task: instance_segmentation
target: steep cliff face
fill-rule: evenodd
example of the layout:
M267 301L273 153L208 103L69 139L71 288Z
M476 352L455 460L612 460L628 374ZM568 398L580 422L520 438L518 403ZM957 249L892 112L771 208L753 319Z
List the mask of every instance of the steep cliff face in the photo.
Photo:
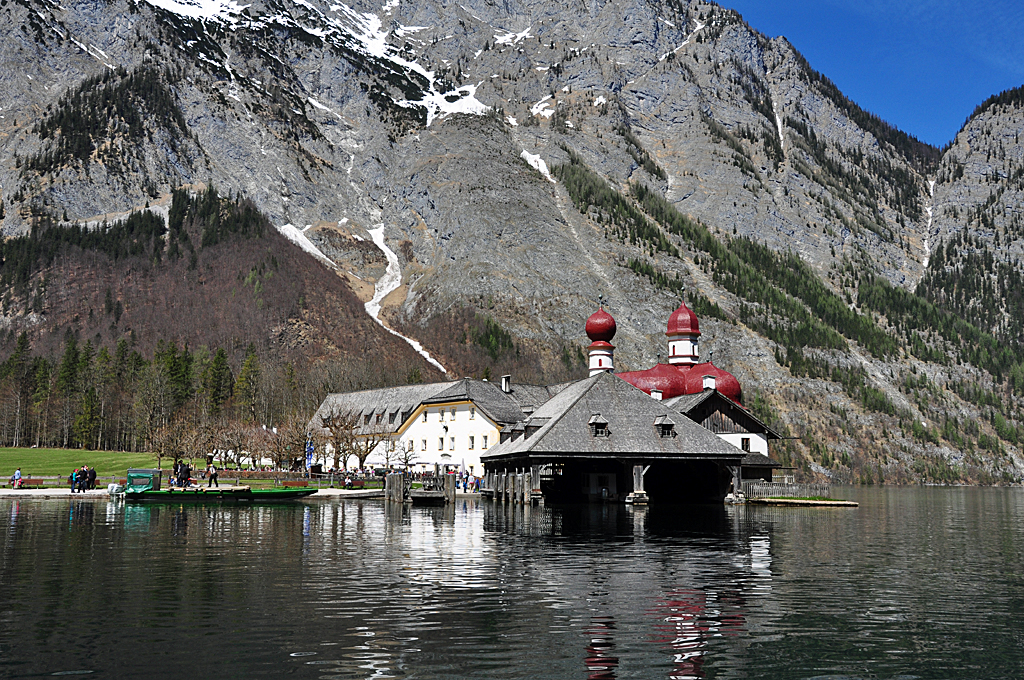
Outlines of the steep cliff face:
M798 438L783 455L809 472L843 479L992 479L1024 471L1016 438L1019 416L1013 389L1021 317L1006 270L993 269L980 294L970 287L958 298L941 291L942 272L959 271L945 245L969 233L1016 267L1017 100L990 102L972 118L945 155L860 110L783 39L766 39L736 13L699 1L389 3L179 3L176 0L59 4L32 0L0 4L1 17L17 30L0 47L0 87L7 94L0 122L5 163L0 168L6 234L25 230L39 214L70 222L141 208L179 186L213 185L252 199L279 226L295 224L365 301L387 265L368 231L383 228L384 243L398 254L403 284L382 301L383 317L461 371L437 328L449 328L465 307L493 317L552 370L578 357L584 321L603 292L619 323L617 362L625 370L645 367L665 350L664 323L685 285L702 316L705 347ZM969 381L987 394L1004 394L999 409L1015 433L961 425L986 414L976 399L950 385ZM964 438L994 437L1006 455L993 457ZM969 350L955 346L956 319L972 322ZM994 360L994 342L1010 353Z

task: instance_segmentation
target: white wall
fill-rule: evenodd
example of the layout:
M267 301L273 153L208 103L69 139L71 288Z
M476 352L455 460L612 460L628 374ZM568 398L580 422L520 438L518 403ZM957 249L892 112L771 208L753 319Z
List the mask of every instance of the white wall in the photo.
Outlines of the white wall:
M750 452L768 455L768 442L765 434L749 433L744 434L718 434L719 437L731 444L737 448L742 450L742 438L750 438Z
M412 465L413 469L433 469L434 464L465 466L466 471L481 476L483 469L479 456L498 443L499 430L496 424L487 418L471 402L442 406L433 405L417 411L396 442L396 448L405 449L411 441L414 448L415 457ZM376 452L370 459L383 465L383 456ZM394 466L401 457L399 452L391 461Z

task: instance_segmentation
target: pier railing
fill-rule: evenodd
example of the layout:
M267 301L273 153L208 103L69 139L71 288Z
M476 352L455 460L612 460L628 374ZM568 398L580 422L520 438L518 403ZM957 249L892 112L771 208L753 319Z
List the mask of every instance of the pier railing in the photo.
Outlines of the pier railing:
M750 480L742 482L742 488L744 495L748 498L772 498L776 497L793 498L822 497L831 499L831 488L829 484L816 483L790 484Z

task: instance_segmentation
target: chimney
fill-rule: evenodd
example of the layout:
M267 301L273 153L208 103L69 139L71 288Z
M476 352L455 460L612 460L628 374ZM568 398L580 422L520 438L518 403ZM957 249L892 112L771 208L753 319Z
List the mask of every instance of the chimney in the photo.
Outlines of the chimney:
M507 393L511 393L511 375L502 375L501 378L501 388L502 392Z
M716 377L711 375L704 375L703 378L703 389L716 389Z
M656 389L651 389L650 396L654 399L660 401L663 399L663 391Z

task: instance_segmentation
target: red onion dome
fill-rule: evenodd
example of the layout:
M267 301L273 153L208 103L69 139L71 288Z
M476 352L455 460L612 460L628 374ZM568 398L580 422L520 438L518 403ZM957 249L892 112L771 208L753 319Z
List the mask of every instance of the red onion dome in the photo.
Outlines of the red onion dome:
M699 325L697 316L686 306L685 302L681 302L680 306L671 315L668 321L667 331L666 335L671 336L682 334L691 335L700 335Z
M660 363L649 369L641 371L626 372L617 374L621 379L648 394L657 389L662 392L662 399L669 399L686 393L686 374L689 367L682 370L678 367L667 364Z
M686 394L695 394L704 390L704 376L711 376L715 378L715 388L721 393L736 403L741 405L742 393L741 387L737 379L730 373L713 365L709 362L695 365L688 370L686 376Z
M616 324L614 318L602 308L590 316L586 323L585 329L588 336L592 342L610 342L616 333Z

